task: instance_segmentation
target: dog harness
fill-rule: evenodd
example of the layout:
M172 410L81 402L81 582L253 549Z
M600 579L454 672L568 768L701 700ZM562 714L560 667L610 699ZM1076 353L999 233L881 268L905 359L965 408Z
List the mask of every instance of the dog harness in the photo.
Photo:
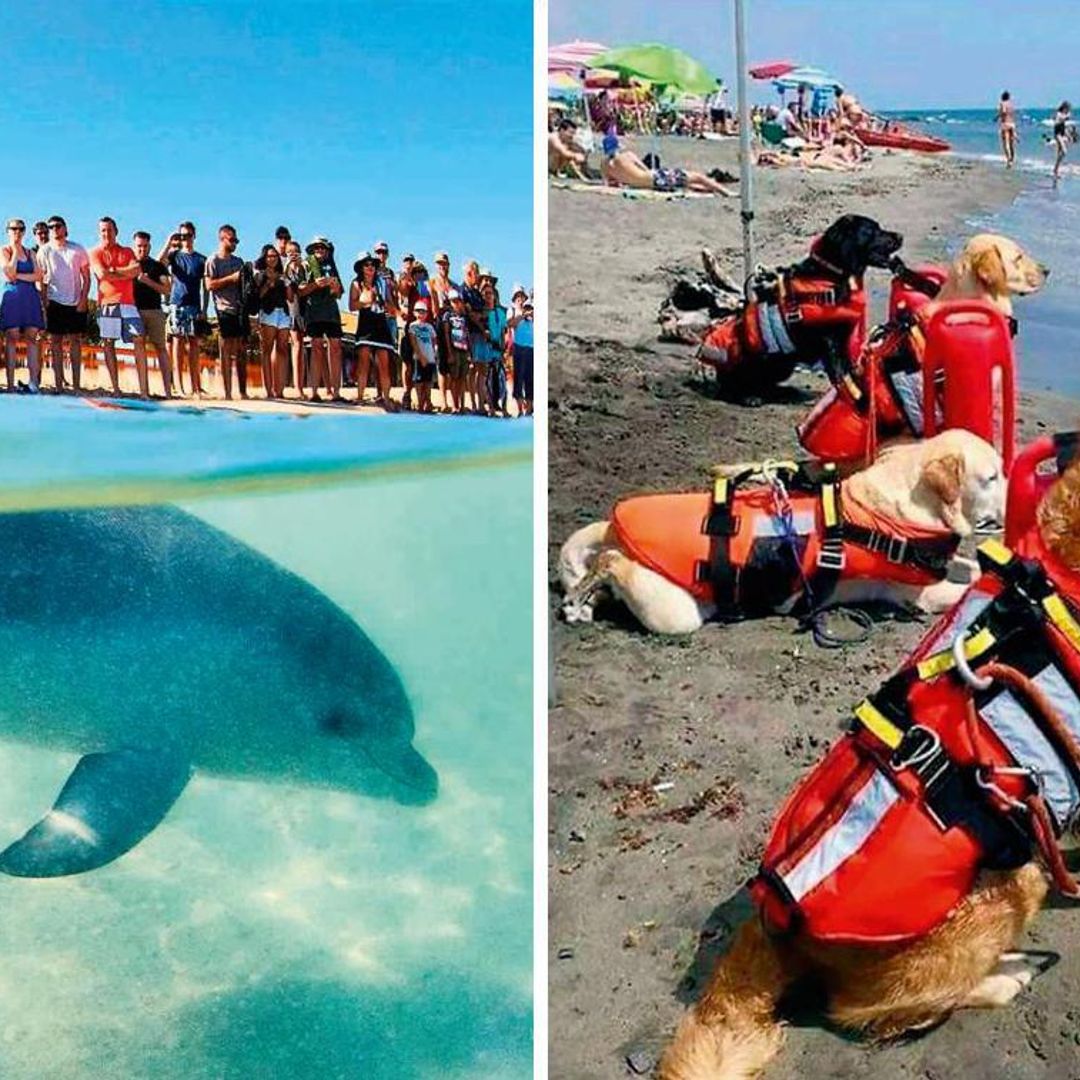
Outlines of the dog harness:
M832 272L832 276L806 277L794 267L773 271L758 270L747 285L747 297L741 310L712 324L698 350L698 360L715 368L719 379L734 381L744 378L751 382L780 382L789 375L795 361L811 364L840 354L852 360L860 354L865 332L867 302L861 279L845 275L812 253L810 257ZM766 359L774 362L771 370L762 364Z
M1080 578L1047 551L1034 527L1012 551L993 540L979 547L983 576L928 634L896 673L854 709L850 730L791 794L776 819L751 893L768 928L778 932L795 931L821 941L866 945L903 942L923 936L941 923L973 887L979 870L1016 868L1040 854L1060 892L1080 899L1080 889L1065 869L1056 841L1080 811L1080 624L1077 619Z
M787 462L766 464L767 483L747 483L757 470L752 468L734 478L716 478L712 492L650 495L631 498L617 504L610 519L621 549L633 559L690 592L697 600L715 605L720 619L735 619L784 611L811 613L825 604L840 579L869 578L923 585L942 580L961 539L949 530L918 527L877 513L849 496L843 498L834 465L814 467Z

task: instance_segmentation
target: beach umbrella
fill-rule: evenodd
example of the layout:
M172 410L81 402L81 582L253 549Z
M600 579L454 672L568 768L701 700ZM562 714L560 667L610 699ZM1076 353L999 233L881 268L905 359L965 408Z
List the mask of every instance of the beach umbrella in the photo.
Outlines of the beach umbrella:
M585 67L611 69L623 75L640 77L656 84L693 93L706 94L716 91L716 79L702 64L681 50L661 44L646 43L617 48L602 53L589 59Z
M579 82L566 72L550 72L548 78L548 99L575 101L582 97L582 88Z
M809 67L799 67L773 80L774 86L782 90L795 90L804 85L812 89L832 90L836 85L840 84L840 80L819 68Z
M787 60L767 62L749 67L749 73L752 78L760 80L772 79L784 75L793 70L799 65Z
M548 47L548 71L575 71L584 67L587 60L594 56L607 51L607 46L597 42L576 41Z

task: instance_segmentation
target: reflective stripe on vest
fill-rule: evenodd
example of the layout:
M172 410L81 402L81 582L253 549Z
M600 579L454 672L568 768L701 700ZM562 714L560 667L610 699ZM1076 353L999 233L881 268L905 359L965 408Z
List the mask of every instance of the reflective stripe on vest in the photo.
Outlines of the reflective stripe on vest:
M788 533L783 520L779 515L771 514L754 517L752 536L764 538L786 537ZM816 512L812 509L795 511L792 515L791 528L794 535L812 535L816 529Z
M756 308L756 312L759 334L762 340L766 353L773 354L780 352L779 346L773 331L770 315L770 306L766 303L759 303Z
M862 848L886 814L900 796L897 789L880 770L875 769L865 784L855 794L841 817L828 828L795 866L780 876L796 903L833 873L848 859Z
M1080 804L1080 793L1068 768L1033 718L1011 692L1006 690L980 709L980 715L1006 747L1018 764L1029 769L1039 777L1039 786L1059 829L1064 830ZM1073 735L1080 740L1080 701L1059 671L1052 665L1047 665L1032 679L1036 686L1045 694L1066 723Z

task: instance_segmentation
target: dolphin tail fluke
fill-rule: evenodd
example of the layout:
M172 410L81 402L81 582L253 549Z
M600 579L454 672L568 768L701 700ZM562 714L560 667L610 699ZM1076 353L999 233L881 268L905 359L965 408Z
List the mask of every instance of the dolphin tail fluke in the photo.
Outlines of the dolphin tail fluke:
M85 755L77 763L50 811L21 838L0 853L0 872L23 877L57 877L85 872L105 865L134 847L159 824L184 788L192 772L188 761L164 751L127 748Z

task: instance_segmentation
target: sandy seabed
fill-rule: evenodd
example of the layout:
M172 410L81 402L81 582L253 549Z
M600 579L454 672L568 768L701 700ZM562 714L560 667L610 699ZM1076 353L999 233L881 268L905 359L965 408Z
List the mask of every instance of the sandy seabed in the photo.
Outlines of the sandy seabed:
M750 911L743 886L755 870L767 830L782 798L839 734L852 706L887 674L922 634L924 623L879 622L867 644L844 650L820 650L784 618L708 627L686 640L650 637L617 609L607 608L592 626L552 625L558 701L550 713L550 922L549 955L550 1075L564 1080L601 1080L647 1072L732 931ZM550 603L559 604L555 564L559 546L576 527L607 515L615 499L636 491L703 487L710 464L795 452L794 425L826 386L823 377L800 373L775 401L753 410L719 402L695 379L690 349L658 343L655 315L675 272L698 269L700 247L709 246L741 277L741 228L736 200L709 199L657 202L554 189L550 194ZM959 1013L934 1032L903 1044L876 1049L832 1032L815 1006L794 1017L786 1047L768 1077L1009 1078L1080 1077L1080 912L1055 903L1041 915L1025 944L1061 954L1061 961L1004 1011ZM768 265L804 258L810 238L843 212L865 213L906 237L901 254L909 263L942 258L948 246L974 230L964 220L1008 203L1022 187L1021 178L989 165L956 159L878 153L870 169L854 174L755 172L757 260ZM1041 432L1078 426L1077 402L1049 395L1022 394L1020 443ZM664 163L737 171L734 144L662 139ZM874 318L883 316L888 277L871 270Z

